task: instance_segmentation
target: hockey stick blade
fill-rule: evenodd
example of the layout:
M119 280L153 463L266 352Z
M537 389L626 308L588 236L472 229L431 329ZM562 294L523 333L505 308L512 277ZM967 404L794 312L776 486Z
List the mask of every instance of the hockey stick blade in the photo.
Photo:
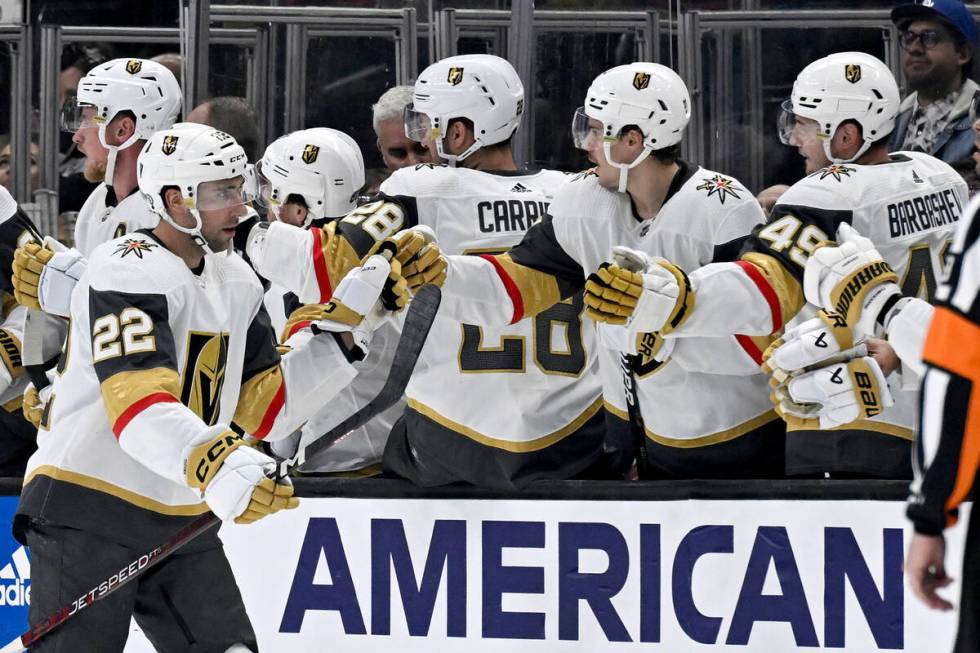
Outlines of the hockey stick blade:
M0 649L0 653L21 653L33 645L40 639L95 602L103 599L120 587L139 577L148 569L159 563L175 551L220 522L219 518L211 512L207 512L194 520L158 547L140 556L95 586L70 604L64 606L23 634Z
M401 398L410 379L441 302L441 290L437 286L429 284L420 288L411 301L388 375L384 385L374 398L353 414L308 445L293 458L282 462L280 466L280 474L285 475L288 469L302 464L330 446L349 432L363 425L394 404Z

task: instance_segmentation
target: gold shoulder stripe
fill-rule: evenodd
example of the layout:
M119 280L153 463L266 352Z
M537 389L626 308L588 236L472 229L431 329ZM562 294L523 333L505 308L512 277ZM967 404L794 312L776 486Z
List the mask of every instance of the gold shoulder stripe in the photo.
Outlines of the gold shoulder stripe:
M553 275L522 265L512 260L509 254L504 253L493 257L496 263L510 278L516 286L523 304L523 318L534 316L549 308L560 301L560 293L557 282Z
M264 438L271 429L272 424L285 402L285 387L279 363L253 376L243 384L241 390L233 421L247 433L258 439Z
M805 303L800 282L774 257L756 252L751 252L742 256L743 260L753 265L763 276L775 294L775 300L778 304L780 315L774 317L773 324L777 325L775 331L781 330L785 323L799 312ZM767 297L767 301L771 298Z
M171 395L176 401L180 394L180 382L176 370L163 367L157 367L146 370L135 370L119 372L111 376L101 383L101 391L108 415L110 424L115 425L121 416L132 406L153 395L162 394Z
M313 248L313 264L320 291L320 303L326 303L331 298L335 285L352 269L360 264L361 258L347 239L340 235L336 234L336 222L331 222L321 229L316 228L310 229L314 239Z
M528 453L543 450L575 432L597 413L603 403L601 397L595 401L580 415L564 427L554 432L532 440L524 441L516 441L506 440L489 436L449 419L427 406L415 400L409 398L406 402L409 407L448 429L467 437L483 445L515 453Z

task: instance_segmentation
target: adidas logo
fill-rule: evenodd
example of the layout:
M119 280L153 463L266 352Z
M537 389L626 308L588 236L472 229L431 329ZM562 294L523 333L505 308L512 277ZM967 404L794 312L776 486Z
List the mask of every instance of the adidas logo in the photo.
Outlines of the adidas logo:
M21 546L11 554L11 561L0 570L0 606L25 606L30 604L30 564L25 547Z
M517 183L512 189L511 187L511 192L520 193L533 192L528 188L521 183Z
M919 184L925 183L924 182L924 180L919 177L914 169L913 170L913 182Z

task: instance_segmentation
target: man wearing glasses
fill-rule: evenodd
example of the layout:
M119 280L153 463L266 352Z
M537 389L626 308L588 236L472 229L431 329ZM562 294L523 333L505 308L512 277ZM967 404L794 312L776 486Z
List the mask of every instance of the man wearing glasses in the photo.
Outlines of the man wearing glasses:
M911 93L902 102L890 145L891 150L921 151L946 161L961 173L972 172L974 139L970 117L970 107L980 87L968 77L978 40L977 24L961 0L914 0L897 5L891 12L892 21L900 31L900 43L903 50L902 63Z

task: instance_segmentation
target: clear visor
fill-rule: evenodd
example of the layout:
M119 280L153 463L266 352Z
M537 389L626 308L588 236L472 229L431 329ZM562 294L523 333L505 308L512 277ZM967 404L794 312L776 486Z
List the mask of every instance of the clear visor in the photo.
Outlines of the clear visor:
M791 99L787 99L781 105L777 122L779 139L785 145L797 147L810 140L822 136L819 132L819 125L817 121L799 117L793 111Z
M601 143L603 138L603 126L599 121L590 118L585 112L584 107L579 107L574 114L572 124L572 135L574 144L577 149L588 150L595 143Z
M432 130L430 118L425 114L415 111L413 105L409 104L404 108L404 127L406 137L414 141L423 142L429 137Z
M250 166L243 175L221 180L203 182L198 185L196 197L196 209L206 211L218 211L249 204L256 198L256 178Z
M79 103L76 97L72 96L66 99L61 109L60 117L61 129L66 132L75 133L80 129L92 127L97 127L105 120L98 115L98 109L91 104Z
M970 107L970 111L969 115L970 125L975 125L978 120L980 120L980 91L974 95L974 97Z

